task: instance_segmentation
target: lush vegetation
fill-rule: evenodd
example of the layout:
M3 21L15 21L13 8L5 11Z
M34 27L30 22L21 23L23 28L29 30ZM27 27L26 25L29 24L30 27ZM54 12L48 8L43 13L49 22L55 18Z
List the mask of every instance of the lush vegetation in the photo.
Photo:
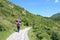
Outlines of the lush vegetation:
M44 17L37 17L39 16L35 17L36 19L34 24L35 24L31 30L29 34L30 34L30 39L33 40L60 40L60 34L59 29L60 31L60 25L57 23L56 23L50 19L42 18ZM31 39L32 38L34 39Z
M21 19L22 20L22 24L21 29L31 25L31 21L33 20L31 20L33 15L30 14L32 13L30 13L23 8L15 5L16 4L13 4L10 2L6 0L0 0L0 40L6 40L6 39L11 33L16 31L16 26L15 22L17 19ZM31 15L31 16L30 17L30 15ZM3 37L3 38L2 39L2 37Z
M45 18L39 15L36 15L32 14L23 8L11 3L12 2L10 2L6 0L0 0L0 40L5 40L12 32L16 31L16 27L15 23L16 19L21 19L22 21L22 28L24 28L28 26L32 26L32 28L29 32L29 35L31 39L29 40L60 40L60 31L59 33L60 29L60 25L57 23L56 23L52 20L48 18ZM3 35L3 39L2 37Z

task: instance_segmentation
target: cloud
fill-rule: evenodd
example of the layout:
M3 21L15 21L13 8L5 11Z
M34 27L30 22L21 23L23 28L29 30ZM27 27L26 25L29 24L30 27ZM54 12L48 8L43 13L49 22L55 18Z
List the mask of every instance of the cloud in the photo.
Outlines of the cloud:
M55 3L58 3L60 1L56 0L55 1Z

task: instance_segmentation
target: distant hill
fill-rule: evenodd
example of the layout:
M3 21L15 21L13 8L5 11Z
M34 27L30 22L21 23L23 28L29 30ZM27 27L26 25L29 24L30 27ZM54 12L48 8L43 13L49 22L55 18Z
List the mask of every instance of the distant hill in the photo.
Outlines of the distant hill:
M60 13L57 13L53 15L49 18L56 22L60 24Z
M51 18L56 21L60 21L60 13L57 13L53 15L49 18Z
M33 14L29 12L23 8L12 3L7 0L0 0L0 40L5 40L6 38L7 37L13 32L16 30L16 24L15 23L16 19L21 19L22 21L22 27L26 26L27 27L31 27L32 25L32 30L31 28L32 32L31 30L31 35L30 35L32 40L60 40L60 25L58 23L54 23L56 22L52 20L47 18L41 17L43 16ZM2 37L3 37L3 38L2 39Z

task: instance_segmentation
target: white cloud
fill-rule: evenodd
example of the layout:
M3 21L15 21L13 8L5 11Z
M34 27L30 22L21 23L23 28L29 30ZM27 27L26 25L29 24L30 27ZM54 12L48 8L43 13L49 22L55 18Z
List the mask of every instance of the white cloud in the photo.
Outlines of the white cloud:
M58 3L59 1L60 0L55 0L55 3Z

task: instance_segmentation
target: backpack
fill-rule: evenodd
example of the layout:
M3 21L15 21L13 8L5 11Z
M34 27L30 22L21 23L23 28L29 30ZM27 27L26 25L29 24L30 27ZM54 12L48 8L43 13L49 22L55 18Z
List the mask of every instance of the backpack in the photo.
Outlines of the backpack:
M18 21L17 26L20 26L20 23Z
M20 26L21 20L16 20L17 27L18 26Z

